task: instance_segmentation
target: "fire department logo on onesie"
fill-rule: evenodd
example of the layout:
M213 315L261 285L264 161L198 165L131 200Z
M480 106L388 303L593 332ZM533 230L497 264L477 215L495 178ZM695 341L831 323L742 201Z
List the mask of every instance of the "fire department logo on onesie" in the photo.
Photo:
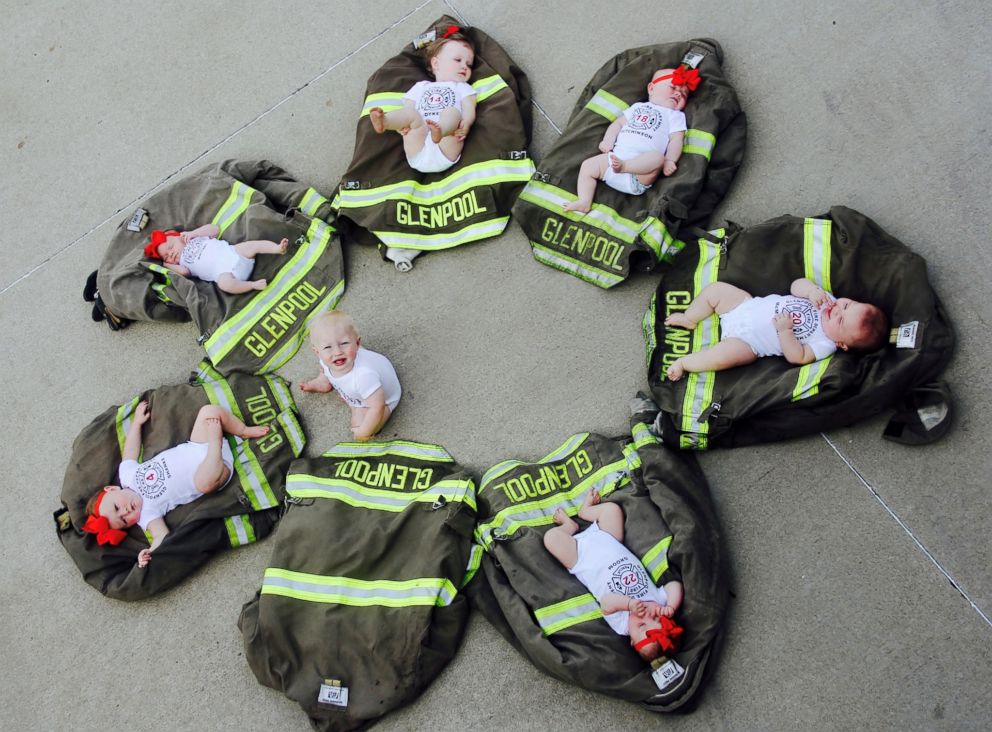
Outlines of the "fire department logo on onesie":
M661 127L662 121L661 114L650 106L645 104L640 104L635 106L628 124L633 130L656 131Z
M785 306L785 311L791 316L794 335L801 342L805 342L812 336L819 324L820 317L818 308L810 301L800 298L791 298Z
M420 104L420 110L422 114L429 115L439 115L445 108L455 106L456 100L455 91L448 87L439 85L435 86L433 85L426 88L421 97Z
M155 499L161 496L165 491L165 483L167 472L164 465L160 461L154 460L145 466L144 470L139 471L136 476L136 486L139 493L144 497L148 499Z
M610 576L608 580L608 587L610 591L636 599L646 596L648 592L648 577L646 571L641 563L624 559L616 562L609 567Z
M208 240L204 237L196 237L189 242L183 250L182 256L182 260L189 263L195 263L202 254Z

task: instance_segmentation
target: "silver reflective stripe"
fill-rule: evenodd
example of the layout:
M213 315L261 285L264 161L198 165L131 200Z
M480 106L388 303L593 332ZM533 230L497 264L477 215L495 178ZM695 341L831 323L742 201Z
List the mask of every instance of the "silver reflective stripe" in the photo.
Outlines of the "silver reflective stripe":
M804 222L804 254L805 276L825 290L831 293L830 277L831 239L832 221L808 218Z
M579 433L570 437L559 447L535 463L539 465L555 461L569 456L589 437L589 433ZM503 475L510 470L518 466L532 464L517 460L507 460L493 466L483 475L480 485L480 492L491 482Z
M314 602L364 606L376 605L394 607L431 605L444 606L450 605L457 595L457 589L446 578L425 578L403 581L377 580L360 580L343 577L315 575L276 568L268 568L265 573L261 590L262 594L276 594Z
M536 610L535 616L545 636L549 636L555 633L578 624L604 617L602 611L596 599L590 594L588 593Z
M603 204L594 204L591 210L583 215L563 211L563 204L578 200L576 195L552 185L531 180L520 194L520 198L552 211L562 218L581 223L585 226L598 229L630 245L635 241L641 228L639 224L623 217Z
M477 572L481 565L484 548L479 544L473 543L470 551L470 555L466 570L460 585L463 588L471 581Z
M290 410L284 410L277 415L277 420L282 427L290 442L293 449L294 457L298 457L302 452L305 445L305 437L302 429L294 413Z
M304 326L296 331L274 354L259 370L259 373L266 373L276 370L288 361L299 349L305 339L310 324L314 317L328 310L335 308L340 301L345 287L345 280L341 279L324 299L315 305L304 321Z
M470 85L477 91L476 104L481 103L499 91L509 87L504 80L498 75L494 75L475 82Z
M227 528L230 545L233 547L244 546L255 542L256 538L247 515L239 515L225 518L225 524Z
M612 287L623 280L622 276L601 270L593 268L578 260L566 256L548 248L536 242L531 241L534 256L536 260L544 264L568 273L592 284L605 288Z
M256 190L236 179L232 185L231 193L212 221L219 229L218 238L222 236L225 230L239 218L249 206L251 197Z
M410 457L429 460L448 462L455 462L448 452L441 446L404 441L390 441L377 443L339 443L322 455L326 457L354 457L358 456L375 457L389 455Z
M652 358L657 346L655 309L657 302L657 293L653 293L649 305L642 319L642 332L645 343L645 348L646 368L650 368Z
M292 398L290 390L283 379L266 375L265 379L279 407L279 411L290 409L295 409L295 404Z
M452 233L442 233L436 232L429 235L423 235L386 231L373 231L374 235L384 244L391 247L404 248L411 248L427 251L440 250L484 238L497 236L504 230L509 220L509 216L501 217L471 225Z
M321 206L328 201L327 199L310 186L301 200L299 207L301 211L309 216L314 216Z
M630 105L619 98L600 88L595 94L586 104L585 107L599 114L612 122L618 118Z
M373 108L380 107L386 112L404 107L405 92L383 92L369 95L365 100L360 117L368 115Z

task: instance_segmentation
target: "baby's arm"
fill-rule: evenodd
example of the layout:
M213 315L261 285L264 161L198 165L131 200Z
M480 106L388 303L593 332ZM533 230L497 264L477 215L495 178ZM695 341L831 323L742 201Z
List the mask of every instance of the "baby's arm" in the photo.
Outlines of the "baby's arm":
M159 517L149 522L147 526L147 530L152 536L152 541L150 547L139 552L138 559L138 565L140 569L144 567L151 561L151 554L162 542L169 532L169 530L164 518Z
M677 168L676 164L682 154L685 131L671 133L665 155L662 171L665 176L670 176L676 172Z
M216 225L211 223L199 227L193 230L186 232L182 232L181 236L185 236L184 243L189 239L199 237L218 238L220 231L219 227Z
M800 343L795 337L791 315L786 311L775 316L772 321L778 335L780 345L788 362L797 365L809 364L817 360L814 352L808 345Z
M683 585L680 581L674 580L665 584L663 588L666 594L666 605L661 614L671 618L681 605L684 595L684 589Z
M164 266L169 269L176 272L181 275L185 277L190 277L190 271L187 267L177 264L171 264L163 261Z
M368 405L365 411L362 421L358 427L353 430L353 436L356 441L363 442L368 441L376 432L382 423L386 408L385 395L385 390L381 387L367 398Z
M456 139L463 140L467 137L468 133L476 118L476 98L474 95L463 98L461 105L462 109L461 112L462 116L460 124L453 134Z
M142 425L150 419L150 411L148 406L148 402L143 400L138 405L133 416L132 421L128 430L122 452L122 460L132 460L137 461L141 450Z
M609 593L603 597L601 604L601 609L604 615L612 614L617 612L628 611L634 612L634 608L640 604L640 601L634 601L630 598L624 595L617 593Z
M608 127L599 146L599 150L604 153L612 151L620 132L626 123L626 119L622 114Z
M301 382L299 385L300 389L305 392L324 393L332 391L333 387L322 371L319 375L308 381Z
M822 288L807 278L799 278L794 281L790 288L791 295L809 300L819 308L831 303L831 296Z

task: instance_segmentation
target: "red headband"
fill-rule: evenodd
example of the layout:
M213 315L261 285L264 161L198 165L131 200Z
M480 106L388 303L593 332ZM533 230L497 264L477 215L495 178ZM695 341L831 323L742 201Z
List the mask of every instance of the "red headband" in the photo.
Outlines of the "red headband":
M151 233L151 240L149 244L145 246L144 251L145 256L155 259L162 259L157 250L158 246L166 242L167 237L178 235L179 231L169 231L153 230Z
M672 73L657 77L650 82L653 84L663 80L670 79L672 86L686 86L689 91L695 91L701 82L701 78L698 69L687 69L683 65L676 69Z
M96 534L98 544L102 545L107 543L116 546L123 542L127 536L127 532L110 527L109 521L106 517L99 515L99 507L107 491L101 491L94 504L93 513L88 516L86 521L83 526L83 530L89 533Z
M658 629L651 629L646 632L646 637L634 645L634 649L639 651L640 649L653 642L658 642L661 648L664 653L669 653L675 650L676 646L676 642L683 633L683 628L679 626L668 617L662 616L659 620L661 627Z
M448 38L452 35L461 31L460 27L456 25L449 25L442 34L440 38Z

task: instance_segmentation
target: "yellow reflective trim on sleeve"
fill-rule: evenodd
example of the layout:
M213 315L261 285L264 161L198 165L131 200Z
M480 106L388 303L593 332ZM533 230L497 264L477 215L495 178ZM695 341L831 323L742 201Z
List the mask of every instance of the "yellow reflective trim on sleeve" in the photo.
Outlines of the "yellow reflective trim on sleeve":
M544 635L548 636L579 624L604 617L602 610L593 595L586 593L545 607L536 609L534 613Z
M126 438L128 432L132 421L132 417L140 401L140 397L136 397L129 402L123 404L118 408L115 423L116 433L119 445L119 451L123 455ZM140 461L140 450L139 452L139 463Z
M656 317L655 310L657 303L657 292L653 293L647 309L642 319L642 332L645 344L645 348L646 368L650 368L653 355L657 347L656 324Z
M804 276L828 292L832 292L830 273L832 224L830 220L807 218L804 222Z
M826 372L832 356L828 356L823 359L802 366L799 370L797 382L792 394L791 401L797 401L814 396L819 393L819 384Z
M585 108L590 110L606 118L611 122L615 121L630 105L621 99L600 88L591 99L586 103Z
M479 104L500 91L509 88L506 82L497 74L472 83L471 86L477 91L476 103Z
M219 230L218 237L223 236L224 231L240 217L247 209L251 202L251 197L257 191L240 181L235 180L228 198L212 220L213 224L218 226Z
M625 243L632 244L645 227L641 223L624 217L604 204L593 203L591 210L585 214L563 210L563 205L577 200L577 195L553 185L531 179L518 198L553 212L558 218L579 222L584 226L601 230L608 235Z
M459 590L446 578L420 578L402 581L386 580L359 580L346 577L310 574L279 568L270 568L265 571L260 594L280 595L303 601L364 607L375 606L395 607L436 606L442 607L452 604Z
M224 521L231 547L234 548L247 545L253 543L257 540L248 515L244 514L231 517L226 517Z
M666 226L661 220L655 217L648 217L645 221L640 232L640 237L652 250L658 261L669 261L684 248L685 244L671 235Z
M659 439L650 431L649 425L642 423L636 423L631 430L635 448L641 448L648 445L656 445L660 443Z
M445 233L418 234L390 231L380 231L376 230L372 232L382 243L388 247L416 249L422 251L437 251L475 241L498 236L502 233L509 221L509 215L492 219L467 226L455 232Z
M316 316L324 312L335 308L342 298L345 287L345 280L341 279L321 301L317 303L304 321L304 325L291 335L285 344L276 350L271 358L263 364L259 371L267 373L276 370L289 361L298 351L306 339L309 329L309 325Z
M668 536L663 539L645 553L641 560L642 563L649 573L653 581L657 584L661 577L668 568L667 551L673 540L673 536Z
M305 214L309 216L315 216L316 213L323 204L329 202L326 198L313 188L309 187L302 198L299 205L300 210Z
M516 467L526 465L540 465L561 460L571 455L589 436L589 432L572 435L564 443L534 463L529 463L519 460L509 460L503 461L491 467L484 473L480 485L480 492L486 489L489 485L500 477Z
M403 107L405 98L405 92L393 91L370 94L366 98L359 118L369 115L372 108L379 107L385 112L394 111Z
M474 577L481 565L484 549L481 545L473 543L470 552L469 560L466 569L465 573L460 584L460 588L464 588Z
M393 440L389 441L364 443L358 442L345 442L339 443L322 454L323 457L351 458L358 457L366 458L375 457L382 457L387 455L412 458L420 460L453 463L455 459L442 447L435 444L403 440Z
M623 277L607 271L593 268L585 263L556 251L532 240L531 244L534 258L541 263L572 275L601 288L609 288L623 281Z
M685 135L683 149L683 153L697 154L704 157L709 161L716 143L716 138L712 133L697 129L687 129Z

